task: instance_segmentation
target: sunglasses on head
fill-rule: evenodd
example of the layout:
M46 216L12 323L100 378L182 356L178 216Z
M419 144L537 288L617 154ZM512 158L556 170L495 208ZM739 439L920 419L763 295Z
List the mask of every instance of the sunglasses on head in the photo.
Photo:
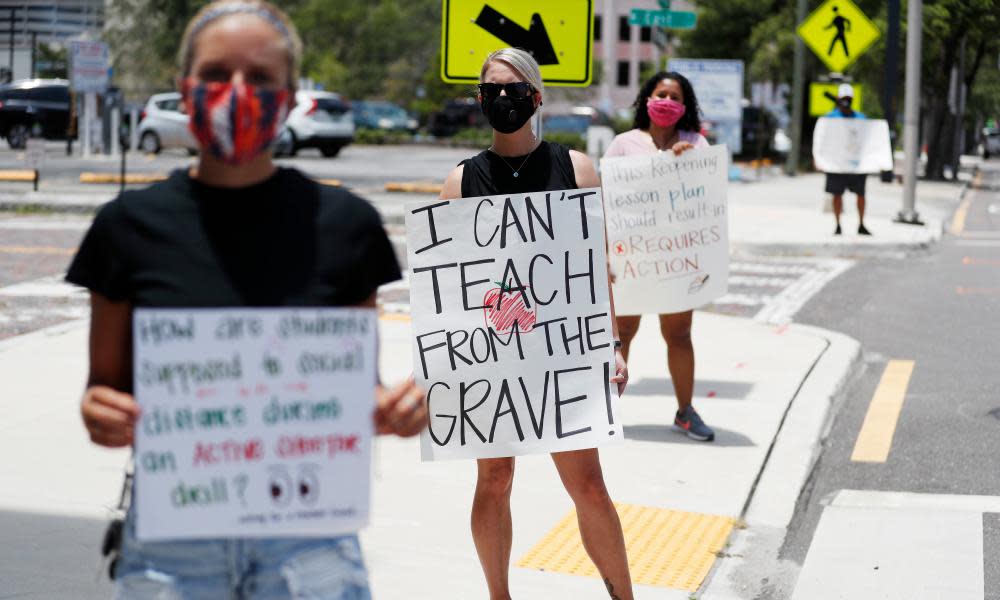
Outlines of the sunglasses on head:
M507 96L513 98L526 98L531 96L537 90L528 82L515 82L506 84L492 83L481 83L478 85L480 93L484 98L494 98L500 96L501 90L505 91Z

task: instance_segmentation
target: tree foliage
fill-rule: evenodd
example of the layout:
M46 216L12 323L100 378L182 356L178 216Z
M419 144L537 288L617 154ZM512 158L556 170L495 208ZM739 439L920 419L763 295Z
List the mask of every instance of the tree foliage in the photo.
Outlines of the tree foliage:
M970 128L988 114L996 115L1000 99L990 93L997 85L996 59L1000 50L1000 0L924 0L922 56L922 105L927 125L924 135L929 154L928 177L941 178L943 166L952 154L953 120L948 118L948 94L951 69L958 62L963 36L965 40L965 81L970 90L966 126ZM679 53L685 57L741 59L745 61L748 76L747 91L751 82L768 81L792 85L796 23L795 0L701 0L698 4L698 28L680 35ZM902 115L905 70L906 2L902 0L896 93L891 107L885 105L884 99L888 21L887 4L884 0L854 0L861 10L876 24L883 35L847 70L847 75L866 89L865 112L874 117L883 117L891 112L900 120ZM807 49L805 82L816 81L828 74L825 65ZM808 139L813 120L805 117L803 131ZM810 0L808 8L814 11L824 0Z

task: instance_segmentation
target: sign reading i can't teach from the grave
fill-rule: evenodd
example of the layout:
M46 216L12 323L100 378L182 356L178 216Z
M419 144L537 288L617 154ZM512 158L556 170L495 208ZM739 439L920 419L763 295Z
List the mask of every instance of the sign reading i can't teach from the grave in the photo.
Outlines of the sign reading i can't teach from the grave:
M827 0L810 14L799 26L797 30L799 36L805 43L830 70L841 73L858 59L881 35L876 25L850 0Z
M616 313L624 315L675 313L697 308L725 294L728 286L729 263L727 201L728 150L723 144L685 152L680 157L668 152L637 156L607 158L601 161L611 271L614 275L614 293Z
M137 309L133 321L135 398L142 409L135 442L137 533L140 540L234 537L329 536L356 531L368 522L372 425L376 376L376 316L371 309L324 308L316 309Z
M442 52L441 77L447 83L477 83L483 63L489 53L505 47L521 48L531 53L540 66L541 76L548 86L588 86L592 79L593 7L592 0L463 0L443 0L442 21Z
M406 207L408 258L412 270L411 285L414 367L416 381L426 388L430 422L421 439L423 460L500 457L591 448L623 439L623 431L616 412L617 388L609 381L615 370L601 192L596 188L415 203Z

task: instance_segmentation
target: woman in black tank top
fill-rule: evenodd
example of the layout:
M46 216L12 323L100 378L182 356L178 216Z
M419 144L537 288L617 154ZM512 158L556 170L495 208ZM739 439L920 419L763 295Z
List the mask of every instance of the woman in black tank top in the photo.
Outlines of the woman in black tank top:
M492 53L482 69L479 99L493 128L493 143L489 149L463 162L450 173L443 187L441 198L446 199L598 187L602 185L588 156L556 144L538 140L529 124L530 117L542 102L542 82L537 62L524 51L508 48ZM630 600L633 596L624 540L618 515L605 486L597 449L552 453L553 460L565 487L576 507L581 536L591 559L598 568L612 598ZM508 572L512 541L512 521L510 504L514 467L514 457L478 459L478 479L472 510L472 534L488 585L491 600L509 600ZM617 371L611 381L618 384L619 396L624 390L627 377L611 301Z

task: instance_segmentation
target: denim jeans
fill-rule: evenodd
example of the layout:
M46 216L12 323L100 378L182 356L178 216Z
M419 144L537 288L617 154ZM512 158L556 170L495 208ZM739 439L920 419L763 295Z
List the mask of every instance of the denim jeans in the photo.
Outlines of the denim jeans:
M142 543L136 539L134 514L131 510L125 524L121 556L116 577L115 598L134 600L276 600L281 599L322 600L371 600L367 577L357 535L346 535L334 538L265 538L186 540Z

